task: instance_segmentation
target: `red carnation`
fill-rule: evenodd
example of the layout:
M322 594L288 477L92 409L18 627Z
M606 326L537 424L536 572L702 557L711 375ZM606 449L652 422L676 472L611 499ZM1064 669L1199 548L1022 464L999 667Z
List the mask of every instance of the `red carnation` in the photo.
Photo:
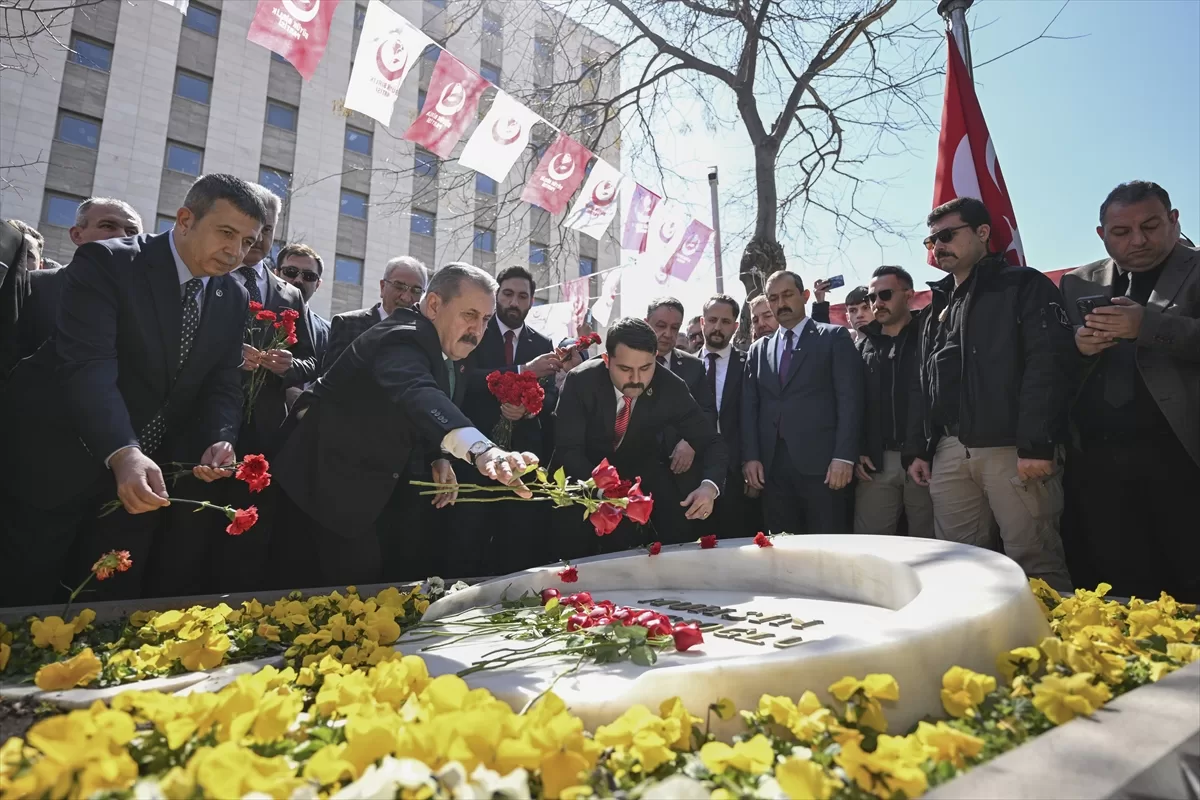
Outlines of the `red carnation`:
M280 311L280 317L285 321L295 322L300 317L299 312L290 308Z
M269 464L266 458L260 454L252 454L244 457L235 472L235 478L248 484L250 492L257 493L269 486L271 481L271 476L268 471Z
M294 334L289 334L284 342L289 346L294 346L298 341L298 337Z
M656 541L649 545L647 549L649 556L656 556L661 552L662 546L661 542Z
M251 300L248 307L250 312L255 312L262 311L263 307L262 303L255 301Z
M589 516L598 536L603 536L612 533L621 521L622 515L621 509L609 503L601 503L598 509Z
M572 566L568 566L558 572L557 575L560 581L564 583L572 583L577 582L578 579L576 567Z
M94 565L92 570L98 580L104 580L110 577L115 573L127 571L132 565L132 561L129 551L124 550L120 551L112 550L102 556Z
M592 472L591 477L596 487L605 492L619 485L621 481L620 477L615 467L611 466L605 457Z
M276 317L275 313L269 310L260 310L256 312L255 318L260 321L275 321Z
M653 499L651 495L645 495L640 491L640 477L628 493L628 503L624 513L636 524L644 525L649 523L653 509Z
M714 533L709 535L702 536L699 541L701 549L711 549L717 547L717 537Z
M754 543L761 548L773 547L774 546L769 537L760 531L756 535L754 538Z
M682 652L687 650L691 647L703 643L703 636L697 625L693 624L677 623L671 633L674 640L676 651Z
M242 509L224 508L226 514L232 523L226 528L227 533L231 535L240 535L254 526L258 520L258 512L256 506L251 506L246 509Z

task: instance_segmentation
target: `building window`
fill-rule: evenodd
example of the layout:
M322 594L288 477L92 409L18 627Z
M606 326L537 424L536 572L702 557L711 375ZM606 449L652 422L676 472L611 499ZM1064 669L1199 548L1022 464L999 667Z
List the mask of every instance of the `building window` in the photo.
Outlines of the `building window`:
M445 9L447 4L447 0L426 0L429 4L437 8L441 9Z
M418 148L415 152L415 157L414 170L417 175L426 176L432 176L437 175L439 163L437 158L434 154Z
M579 272L580 277L586 276L594 274L596 264L594 258L588 257L580 257L579 263L580 267Z
M170 170L194 176L199 176L202 170L203 150L168 141L167 145L166 168Z
M581 113L581 124L584 129L589 129L595 127L598 122L598 115L596 111L589 109Z
M62 113L59 120L57 138L62 141L92 149L98 149L98 143L100 132L100 122L71 114Z
M180 71L176 74L175 94L200 103L209 104L211 95L212 83L210 79L191 73Z
M160 234L172 229L175 222L175 218L161 215L156 218L156 233Z
M531 242L529 248L529 264L536 266L542 266L546 264L547 250L546 244Z
M290 64L290 62L282 55L276 52L271 52L271 59L274 61L285 64Z
M497 194L497 182L490 177L482 173L476 173L476 179L475 181L476 191L485 195L494 196Z
M218 12L199 5L193 0L188 6L183 25L187 27L215 37L218 35L220 18Z
M76 34L71 37L68 61L82 66L107 72L111 69L113 50L111 46L91 39L85 38Z
M341 192L340 207L340 214L360 219L367 219L367 211L368 199L367 195L343 189Z
M260 167L259 183L281 198L287 198L290 188L291 174L286 172L281 171L266 167Z
M273 101L267 101L266 124L289 131L295 131L297 126L298 110L294 107L286 105Z
M480 67L479 74L493 84L498 85L500 81L500 68L487 62L481 62Z
M535 59L541 62L549 62L553 60L553 42L547 38L537 37L534 42L534 51Z
M51 225L67 228L74 226L78 207L82 200L77 198L54 194L46 194L45 222Z
M422 58L431 62L436 62L440 56L441 48L434 44L430 44L422 53Z
M483 33L494 36L498 36L502 35L503 22L501 16L491 11L485 11L483 16L482 25Z
M474 232L474 249L481 252L495 253L495 232L488 229L476 228Z
M355 30L361 30L365 22L365 16L368 8L364 5L356 5L355 7L354 26Z
M431 237L434 236L436 224L436 216L431 213L417 210L413 210L411 214L410 232L414 234L418 234Z
M417 101L418 99L417 108L421 111L424 107L427 95L426 90L418 90Z
M359 259L338 255L335 259L335 263L334 280L337 282L360 285L362 284L363 276L363 261Z
M345 130L345 149L355 152L370 156L372 152L372 134L362 130L347 126Z

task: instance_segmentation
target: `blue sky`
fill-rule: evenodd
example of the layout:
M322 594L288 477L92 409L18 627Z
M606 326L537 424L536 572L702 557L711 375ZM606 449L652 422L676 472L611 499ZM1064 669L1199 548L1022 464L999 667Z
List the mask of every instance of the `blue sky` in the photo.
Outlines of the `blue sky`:
M1187 235L1200 237L1200 4L1194 0L1072 0L1052 27L1051 34L1084 37L1068 41L1042 40L975 71L976 88L1010 192L1029 265L1045 270L1077 266L1105 256L1095 230L1098 206L1106 193L1119 182L1136 178L1155 180L1169 190ZM849 287L866 281L874 267L884 263L903 264L920 282L940 276L924 262L922 222L931 205L938 131L921 127L903 134L908 151L869 161L862 173L881 182L869 195L879 217L911 227L904 237L886 237L881 244L863 236L842 242L826 217L813 217L805 234L782 239L791 266L809 280L842 272ZM685 103L674 120L663 120L656 131L659 153L690 182L668 182L667 193L696 200L692 210L701 220L707 218L707 166L720 166L723 191L747 185L752 157L741 123L681 131L679 120L695 116ZM1035 36L1062 5L1057 0L978 0L970 12L974 61L977 65ZM725 275L735 272L746 237L739 235L749 218L723 204ZM940 121L944 78L939 75L928 87L924 110L936 123ZM892 13L912 18L928 10L933 0L904 0ZM726 92L718 101L732 105ZM645 172L626 165L637 177Z

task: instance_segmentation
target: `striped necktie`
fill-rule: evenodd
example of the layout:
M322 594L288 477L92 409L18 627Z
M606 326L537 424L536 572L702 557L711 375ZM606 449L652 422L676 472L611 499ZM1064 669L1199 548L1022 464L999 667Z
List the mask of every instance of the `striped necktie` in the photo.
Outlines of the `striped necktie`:
M632 398L622 395L622 405L617 414L614 427L614 449L620 445L627 430L631 411Z

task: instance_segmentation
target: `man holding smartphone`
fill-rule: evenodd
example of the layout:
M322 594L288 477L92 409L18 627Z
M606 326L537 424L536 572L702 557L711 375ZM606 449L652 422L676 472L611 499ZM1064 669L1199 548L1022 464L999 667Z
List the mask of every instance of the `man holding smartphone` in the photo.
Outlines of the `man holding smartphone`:
M1098 232L1110 257L1077 269L1063 277L1061 285L1075 330L1075 345L1086 360L1082 385L1071 410L1072 438L1066 477L1067 505L1063 525L1072 571L1084 587L1104 580L1114 585L1114 594L1152 597L1162 590L1188 601L1200 598L1200 538L1183 532L1196 527L1190 499L1200 484L1200 254L1180 241L1179 216L1165 190L1154 182L1136 181L1117 186L1101 204Z

